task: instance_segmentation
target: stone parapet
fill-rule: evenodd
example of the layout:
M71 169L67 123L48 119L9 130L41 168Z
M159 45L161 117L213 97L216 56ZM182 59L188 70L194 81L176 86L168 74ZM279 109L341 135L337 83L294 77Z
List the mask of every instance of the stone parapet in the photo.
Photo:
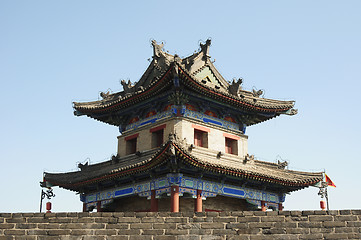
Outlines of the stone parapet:
M60 239L82 240L93 239L99 240L114 239L124 239L128 240L137 239L173 239L177 240L186 239L246 239L250 240L259 239L361 239L361 210L333 210L331 211L275 211L267 212L251 211L229 212L180 212L176 213L164 212L123 212L77 213L73 212L65 213L0 213L0 240L8 240L27 239L31 240Z

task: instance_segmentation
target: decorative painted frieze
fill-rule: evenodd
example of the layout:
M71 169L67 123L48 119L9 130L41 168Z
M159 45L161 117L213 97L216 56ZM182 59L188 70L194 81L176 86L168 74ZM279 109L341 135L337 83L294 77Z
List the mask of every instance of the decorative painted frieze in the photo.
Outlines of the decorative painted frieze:
M144 182L131 184L126 186L81 196L81 201L90 204L100 201L108 201L112 199L133 195L137 195L141 197L151 197L151 190L156 190L156 197L159 198L164 194L170 195L170 187L174 185L179 186L179 192L181 197L185 193L189 194L188 196L196 197L197 188L198 189L203 191L201 195L204 199L208 197L214 197L218 195L236 198L245 199L251 203L260 206L260 201L266 201L274 206L285 201L285 195L280 195L271 192L254 189L226 184L189 177L181 174L167 174L167 176Z

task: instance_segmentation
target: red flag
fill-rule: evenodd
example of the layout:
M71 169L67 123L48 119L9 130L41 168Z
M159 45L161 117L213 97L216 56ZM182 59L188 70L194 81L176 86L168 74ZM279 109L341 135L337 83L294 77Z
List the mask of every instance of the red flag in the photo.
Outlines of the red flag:
M336 186L332 181L327 175L326 173L325 176L325 181L327 182L328 186L336 187Z

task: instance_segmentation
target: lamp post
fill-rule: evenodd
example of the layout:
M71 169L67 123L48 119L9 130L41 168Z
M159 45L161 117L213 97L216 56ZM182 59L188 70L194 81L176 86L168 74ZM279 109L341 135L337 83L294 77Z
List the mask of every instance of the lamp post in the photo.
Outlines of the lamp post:
M53 190L52 188L47 188L49 189L45 191L42 189L41 193L40 210L40 214L42 211L42 206L43 198L44 200L46 196L49 200L53 197L55 197L55 193L54 195ZM47 209L48 211L46 212L50 212L51 208L51 204L49 201L48 203L50 203L50 204L47 204Z

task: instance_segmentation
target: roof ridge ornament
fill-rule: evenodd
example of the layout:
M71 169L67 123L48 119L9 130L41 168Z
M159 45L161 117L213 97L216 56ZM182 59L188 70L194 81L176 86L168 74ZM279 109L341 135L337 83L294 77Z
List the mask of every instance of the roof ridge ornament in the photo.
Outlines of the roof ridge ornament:
M103 93L105 92L100 92L100 96L101 96L103 100L108 100L110 97L110 91L106 91L108 92Z
M292 109L290 109L286 112L284 113L287 115L291 115L289 116L296 115L298 113L298 109L290 108Z
M277 160L277 168L280 169L284 169L288 166L288 162L287 161L283 161Z
M205 44L200 43L201 50L206 58L210 58L209 53L209 48L211 45L211 40L212 39L208 38L205 43Z
M131 82L129 79L127 83L125 80L121 80L121 83L123 87L124 92L127 94L127 93L131 93L133 89L131 89L135 86L134 85L133 86Z
M153 41L151 42L153 47L153 57L160 57L162 52L163 52L162 49L164 45L163 41L161 44L158 44L155 40L151 40Z
M251 155L247 154L244 159L243 162L245 164L248 162L253 162L255 159L254 155Z
M241 84L242 86L243 80L244 79L240 78L236 81L235 82L235 78L233 78L232 82L229 86L228 89L232 95L239 96L239 94L242 89Z
M263 93L263 91L261 90L257 90L257 92L254 88L252 91L252 93L254 97L258 97L259 98Z

